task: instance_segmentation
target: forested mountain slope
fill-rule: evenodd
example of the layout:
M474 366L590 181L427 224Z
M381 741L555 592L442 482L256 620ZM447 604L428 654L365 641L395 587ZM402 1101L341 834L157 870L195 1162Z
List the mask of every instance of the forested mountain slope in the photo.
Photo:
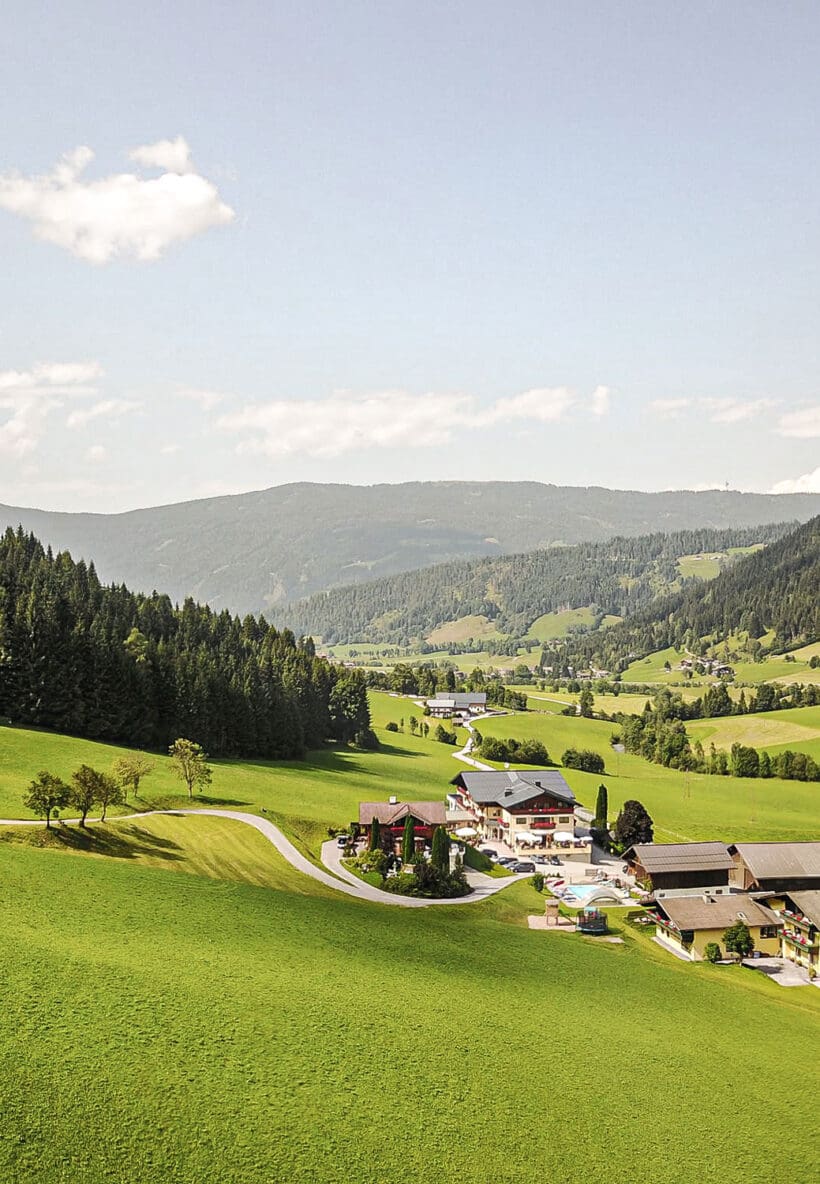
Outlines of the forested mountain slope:
M502 635L523 636L537 617L559 609L592 606L597 615L630 616L662 593L682 585L681 573L677 565L679 558L704 552L713 553L770 541L781 536L789 527L778 525L740 530L701 530L616 539L603 543L551 548L515 555L454 562L319 594L280 611L275 617L299 632L321 637L325 644L344 642L379 642L406 644L424 639L440 624L472 616L486 617Z
M0 718L95 739L125 743L140 747L165 748L180 735L204 745L212 755L295 757L329 739L348 741L358 736L368 744L369 712L363 676L332 665L316 656L312 646L249 616L242 620L188 601L176 610L166 595L135 596L123 586L102 587L93 568L65 553L51 555L33 536L8 530L0 542Z
M755 554L745 557L708 583L689 587L674 596L665 597L641 610L635 617L604 631L598 631L568 643L564 653L573 665L590 663L612 671L623 669L631 657L640 656L672 646L699 649L704 641L719 642L740 631L753 639L768 638L763 649L775 653L820 639L820 517L816 517Z
M67 514L0 506L0 527L21 525L50 546L95 563L102 580L123 582L136 591L164 590L174 601L189 596L235 613L260 612L319 591L456 559L521 552L558 543L591 542L686 529L740 527L785 521L803 521L820 512L820 494L764 495L720 491L651 493L553 486L536 482L429 482L365 487L300 483L260 491L115 514Z

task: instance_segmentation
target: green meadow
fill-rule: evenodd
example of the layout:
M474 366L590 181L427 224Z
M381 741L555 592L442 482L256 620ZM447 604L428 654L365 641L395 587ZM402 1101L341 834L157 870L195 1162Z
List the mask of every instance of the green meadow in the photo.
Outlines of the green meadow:
M808 1130L815 1116L817 1061L804 1055L820 1035L820 993L812 988L783 991L752 971L684 965L628 932L623 946L528 931L524 918L544 905L526 882L482 905L413 910L374 906L330 893L290 869L270 847L273 881L265 887L194 874L182 876L124 860L76 857L0 842L0 923L3 935L0 1023L0 1179L26 1184L61 1182L148 1184L389 1181L399 1177L421 1182L530 1179L611 1184L628 1162L630 1175L662 1184L688 1184L692 1180L808 1183L814 1175L803 1138L783 1139L776 1156L760 1153L760 1114L778 1131ZM192 819L186 843L197 846L196 820Z
M563 751L571 747L591 749L603 755L607 764L604 777L571 770L562 771L580 801L593 810L598 786L603 779L609 790L610 814L614 815L624 800L636 798L646 806L655 822L656 836L660 841L731 840L795 840L816 839L820 814L820 784L793 781L748 779L682 773L649 762L638 756L613 751L610 741L617 724L552 713L560 711L560 705L539 704L543 711L506 715L479 722L481 733L500 737L535 738L544 741L552 759L559 763ZM730 718L755 719L751 716Z
M0 1180L23 1184L150 1184L391 1181L398 1177L440 1184L531 1179L612 1184L627 1163L631 1177L670 1184L704 1181L808 1184L814 1175L802 1139L785 1140L777 1156L760 1154L760 1113L779 1130L805 1130L814 1116L819 1067L804 1053L820 1036L820 992L810 987L786 991L751 970L680 963L626 925L621 945L527 929L527 914L543 912L543 899L524 881L481 904L408 910L352 900L294 871L259 833L231 819L175 816L124 819L46 837L44 828L0 828L0 919L4 969L0 983ZM314 855L327 827L350 821L361 798L439 798L458 768L449 746L410 735L407 720L420 711L408 700L375 693L372 716L384 748L374 754L328 750L300 763L214 762L214 784L201 802L267 813ZM723 836L753 825L743 783L717 778L690 779L608 750L611 724L528 712L483 722L486 732L541 736L555 755L574 742L606 753L611 801L639 795L669 836ZM40 732L2 727L0 734L0 813L19 818L22 787L41 766L66 775L83 760L107 768L120 749ZM759 802L755 837L799 837L813 807L794 797L778 812ZM158 756L137 806L186 804L165 758ZM581 799L592 803L599 779L571 771L566 775ZM404 733L385 732L385 723L405 718Z

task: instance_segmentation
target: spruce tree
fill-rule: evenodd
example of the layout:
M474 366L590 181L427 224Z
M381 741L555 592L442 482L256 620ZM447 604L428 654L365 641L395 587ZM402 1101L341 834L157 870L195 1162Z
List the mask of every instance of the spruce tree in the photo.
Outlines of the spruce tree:
M381 829L379 819L374 815L371 822L369 850L373 851L379 849L381 845Z
M404 864L412 864L415 853L415 826L413 817L409 815L405 819L402 842L402 859Z
M450 841L446 831L443 826L437 826L434 832L432 842L431 861L432 865L442 875L448 875L450 870Z
M601 783L598 788L597 794L594 824L597 830L607 830L608 814L608 791L606 785Z

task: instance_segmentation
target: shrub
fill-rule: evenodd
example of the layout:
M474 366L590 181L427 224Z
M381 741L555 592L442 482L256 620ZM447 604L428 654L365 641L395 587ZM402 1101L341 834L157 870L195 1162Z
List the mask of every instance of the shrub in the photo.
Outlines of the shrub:
M562 754L562 762L564 767L592 773L603 774L605 770L605 761L601 755L591 750L580 750L571 747Z
M444 728L440 722L436 728L434 734L434 740L447 744L454 745L457 743L457 737L455 732L451 732Z
M544 883L544 876L540 873L536 873L531 877L530 882L536 891L540 893L543 891Z
M385 730L394 733L398 733L399 729L398 724L394 721L389 721L385 726Z
M747 957L754 951L755 944L748 927L744 921L738 921L724 931L723 940L727 952L737 954L740 958Z
M483 853L476 848L471 846L466 846L464 850L463 859L464 865L474 870L486 873L491 871L493 867L493 862Z
M719 944L715 942L709 942L705 947L704 952L704 956L707 961L713 964L717 963L721 957L721 950Z
M356 733L354 740L354 745L358 748L365 751L376 751L380 746L378 738L372 728L365 728Z

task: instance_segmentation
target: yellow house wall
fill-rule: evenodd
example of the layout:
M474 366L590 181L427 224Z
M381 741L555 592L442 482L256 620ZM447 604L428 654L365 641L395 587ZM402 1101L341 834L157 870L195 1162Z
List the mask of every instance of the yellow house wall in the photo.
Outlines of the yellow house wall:
M695 931L693 945L693 949L698 959L702 960L704 956L704 951L707 944L714 942L720 946L722 952L725 952L723 937L726 927L725 925L718 929L707 929ZM775 956L779 955L781 942L779 934L772 938L760 938L760 926L748 926L754 942L755 950L763 954Z

